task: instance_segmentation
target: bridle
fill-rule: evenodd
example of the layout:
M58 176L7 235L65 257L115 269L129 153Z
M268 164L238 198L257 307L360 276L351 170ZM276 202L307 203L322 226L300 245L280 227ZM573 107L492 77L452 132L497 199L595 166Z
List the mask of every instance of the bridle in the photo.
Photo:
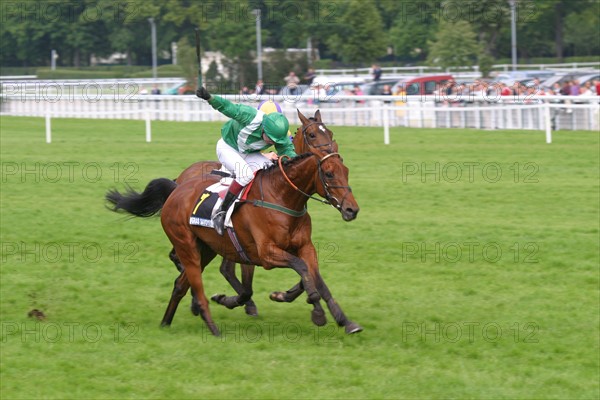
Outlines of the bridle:
M278 162L279 168L288 184L294 189L309 198L320 202L324 204L332 205L335 209L341 209L341 206L347 195L352 192L351 186L331 185L326 182L322 168L324 161L334 156L341 157L339 153L330 153L318 160L318 166L319 178L325 192L325 200L313 196L306 193L297 187L290 179L285 172L283 168L282 162L284 158L291 158L286 155L279 157ZM346 193L340 202L335 196L332 196L329 189L333 188L343 188L347 189ZM331 201L334 200L335 204Z
M322 147L327 146L331 149L333 148L333 144L334 140L332 138L328 143L324 143L319 145L314 145L310 143L309 142L306 133L306 132L310 126L314 125L318 125L318 126L323 128L323 130L319 129L319 132L325 135L328 135L325 131L326 127L325 126L322 122L314 121L306 125L307 126L302 126L302 128L301 132L305 143L308 148L313 148L318 149Z

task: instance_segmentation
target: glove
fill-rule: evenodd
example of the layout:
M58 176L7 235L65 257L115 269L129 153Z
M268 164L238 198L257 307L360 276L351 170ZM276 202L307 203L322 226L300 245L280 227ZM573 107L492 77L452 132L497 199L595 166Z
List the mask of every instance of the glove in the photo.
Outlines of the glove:
M196 90L196 96L203 99L208 101L211 97L210 93L202 86Z

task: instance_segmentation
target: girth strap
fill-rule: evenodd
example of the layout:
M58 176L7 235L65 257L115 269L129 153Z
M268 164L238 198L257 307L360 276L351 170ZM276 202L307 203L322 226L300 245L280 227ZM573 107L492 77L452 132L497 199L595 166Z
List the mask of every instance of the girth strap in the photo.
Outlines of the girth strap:
M242 247L232 226L231 228L227 228L227 231L232 242L236 250L243 261L247 263L250 263L251 261Z

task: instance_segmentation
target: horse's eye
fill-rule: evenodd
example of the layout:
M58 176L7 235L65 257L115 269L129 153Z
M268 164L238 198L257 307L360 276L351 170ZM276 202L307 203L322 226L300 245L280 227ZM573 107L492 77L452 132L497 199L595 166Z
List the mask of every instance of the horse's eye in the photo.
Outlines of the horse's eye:
M326 172L325 174L326 178L332 179L334 176L335 175L331 172Z
M311 139L313 139L317 136L313 133L310 133L309 135Z

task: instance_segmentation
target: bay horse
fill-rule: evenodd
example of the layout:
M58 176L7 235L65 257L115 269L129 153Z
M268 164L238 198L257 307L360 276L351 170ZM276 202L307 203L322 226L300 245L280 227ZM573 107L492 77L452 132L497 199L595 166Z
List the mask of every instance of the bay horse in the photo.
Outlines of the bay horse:
M298 127L293 139L293 143L297 154L308 152L319 154L323 156L338 151L338 145L333 139L333 133L324 125L319 109L315 112L314 117L307 118L298 110L296 111L303 126ZM249 299L243 305L247 314L253 316L258 315L257 307L252 299L252 283L255 265L241 264L241 283L235 273L235 263L223 258L220 268L221 273L236 292L238 296L246 294ZM210 161L195 163L182 172L176 180L178 184L221 167L221 163ZM273 301L284 302L291 302L303 293L301 282L286 292L274 292L269 296ZM237 297L217 294L211 297L212 300L231 309L241 305L237 303ZM326 322L324 312L318 303L313 303L314 309L312 316L313 323L323 326ZM170 252L169 257L181 273L183 268L174 250ZM191 310L194 315L199 315L200 308L192 290L192 301Z
M243 250L237 249L230 237L218 235L214 229L188 224L189 217L201 193L219 179L210 175L204 175L186 180L179 185L170 179L162 178L152 180L141 194L130 189L125 195L114 190L107 192L106 199L114 205L113 211L122 210L139 217L148 217L161 211L161 222L164 230L172 244L183 268L174 288L162 321L163 326L170 325L180 301L191 286L197 295L200 308L200 315L213 335L220 335L219 329L212 320L202 278L202 270L218 254L231 261L242 263L249 259L253 265L259 265L268 270L277 267L290 267L300 275L303 288L308 293L308 303L314 303L323 298L338 325L344 327L347 334L361 331L362 327L348 319L332 296L319 271L316 251L311 239L312 226L309 214L305 212L308 199L316 193L330 202L341 213L343 220L350 221L356 218L359 208L348 184L348 170L338 153L331 153L322 157L309 152L284 162L280 159L278 165L257 172L254 185L249 189L247 199L231 217L237 232L237 240ZM296 212L296 214L281 212L282 209ZM245 302L247 298L239 298L238 304ZM267 206L277 205L277 210Z

